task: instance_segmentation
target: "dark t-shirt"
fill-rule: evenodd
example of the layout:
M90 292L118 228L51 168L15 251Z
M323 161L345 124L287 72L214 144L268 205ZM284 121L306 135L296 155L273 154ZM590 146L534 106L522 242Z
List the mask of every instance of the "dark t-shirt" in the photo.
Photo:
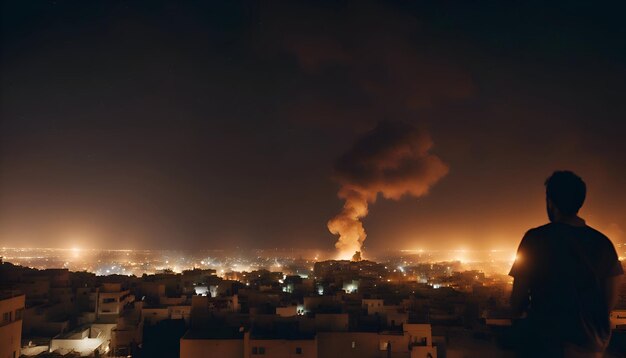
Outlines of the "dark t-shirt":
M609 310L605 291L604 280L609 277L623 274L623 270L613 245L605 235L588 226L574 226L562 223L551 223L528 231L519 246L517 258L509 274L517 279L527 279L529 283L530 305L528 312L529 321L533 322L535 333L548 339L571 343L594 350L599 350L605 348L610 337Z

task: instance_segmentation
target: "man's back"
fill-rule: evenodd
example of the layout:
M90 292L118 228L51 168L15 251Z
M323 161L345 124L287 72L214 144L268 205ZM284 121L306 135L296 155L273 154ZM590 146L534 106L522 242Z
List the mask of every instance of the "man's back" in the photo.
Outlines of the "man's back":
M608 299L604 287L604 282L607 278L622 274L622 269L613 246L607 237L586 225L581 219L576 225L554 222L528 231L519 247L518 259L511 270L511 276L528 282L531 303L528 311L528 315L536 334L548 340L570 343L592 350L600 350L606 347L610 334Z

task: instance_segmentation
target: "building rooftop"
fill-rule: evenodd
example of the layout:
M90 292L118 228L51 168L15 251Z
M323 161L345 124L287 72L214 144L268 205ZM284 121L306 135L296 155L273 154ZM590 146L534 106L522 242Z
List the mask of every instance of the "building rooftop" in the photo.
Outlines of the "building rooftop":
M8 289L6 290L1 290L0 293L0 300L4 300L9 299L15 297L21 296L25 295L18 290L12 290Z
M243 339L244 335L244 330L239 328L233 327L208 327L201 329L191 329L181 338L190 340L199 339Z
M315 333L311 331L305 331L301 330L297 321L287 321L281 322L275 321L271 326L261 325L253 325L250 331L250 339L265 340L279 339L288 340L311 340L315 338Z

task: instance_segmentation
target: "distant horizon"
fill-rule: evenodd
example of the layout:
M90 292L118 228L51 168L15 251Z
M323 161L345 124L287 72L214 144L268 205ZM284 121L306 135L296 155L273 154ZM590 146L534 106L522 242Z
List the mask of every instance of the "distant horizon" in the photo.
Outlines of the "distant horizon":
M241 247L223 248L121 248L117 249L105 248L66 247L31 247L33 246L13 247L6 246L0 248L0 250L34 250L38 249L45 250L76 251L112 251L116 252L145 251L225 251L242 249ZM495 252L516 250L516 247L510 250L506 248L488 249L475 249L471 248L463 249L454 248L446 249L430 249L426 248L422 249L394 249L390 248L382 250L372 250L364 249L363 252L403 252L411 254L418 254L428 252ZM332 253L338 252L336 249L306 248L291 247L275 248L248 247L247 250L262 251L318 251Z

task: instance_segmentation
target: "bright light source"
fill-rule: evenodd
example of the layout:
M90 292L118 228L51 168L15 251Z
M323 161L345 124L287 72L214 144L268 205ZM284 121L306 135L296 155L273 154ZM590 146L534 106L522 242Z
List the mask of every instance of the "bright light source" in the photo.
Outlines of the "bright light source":
M72 256L76 258L79 257L80 253L81 253L81 249L78 247L74 247L70 250L72 251Z

